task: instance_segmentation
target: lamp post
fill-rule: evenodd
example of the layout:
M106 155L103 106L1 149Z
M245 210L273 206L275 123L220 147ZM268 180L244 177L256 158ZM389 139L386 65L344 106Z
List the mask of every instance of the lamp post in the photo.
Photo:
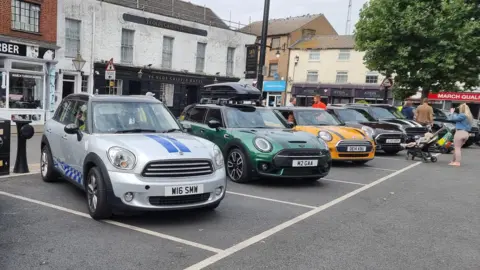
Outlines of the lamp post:
M269 10L270 6L270 0L264 0L264 9L263 20L262 29L260 54L259 65L258 69L257 87L262 93L262 98L263 96L263 84L264 76L263 72L265 64L266 52L266 46L268 31Z
M81 52L78 52L76 57L73 60L72 58L72 62L76 70L76 71L81 72L83 68L86 63L86 62L82 57L80 53Z

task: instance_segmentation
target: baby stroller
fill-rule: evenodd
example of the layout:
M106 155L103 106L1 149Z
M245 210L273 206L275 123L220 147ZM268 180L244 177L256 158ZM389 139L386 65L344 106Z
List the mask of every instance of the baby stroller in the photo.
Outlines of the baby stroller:
M439 129L437 130L439 139L436 144L434 144L430 150L430 151L434 152L438 152L444 154L449 154L454 149L453 142L453 131L446 125L441 125Z
M434 133L429 132L425 133L424 137L417 138L415 142L410 143L402 145L407 151L406 159L408 160L411 156L411 160L415 160L415 157L422 158L424 162L428 162L429 159L432 162L437 162L437 157L433 156L430 151L435 144L437 143L438 139L438 134L444 131L446 127L442 127Z

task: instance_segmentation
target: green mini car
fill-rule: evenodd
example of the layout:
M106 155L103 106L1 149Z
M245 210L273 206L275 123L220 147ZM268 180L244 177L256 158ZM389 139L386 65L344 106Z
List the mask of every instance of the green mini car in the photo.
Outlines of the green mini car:
M180 118L184 127L192 134L211 141L218 145L224 154L227 172L227 176L234 182L243 183L251 181L257 178L288 178L301 179L307 181L316 181L329 173L331 166L331 157L327 145L323 140L309 133L301 131L293 131L287 122L279 117L271 109L242 104L194 104L185 108Z

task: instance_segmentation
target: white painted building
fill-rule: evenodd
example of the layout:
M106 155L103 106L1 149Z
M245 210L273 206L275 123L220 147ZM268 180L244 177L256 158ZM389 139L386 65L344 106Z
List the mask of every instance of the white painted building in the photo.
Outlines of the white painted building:
M61 48L57 52L59 74L57 84L57 102L70 93L77 93L83 91L116 94L143 94L148 91L153 92L178 112L184 105L198 99L199 91L203 85L216 82L235 81L244 78L246 51L245 45L254 43L257 38L253 35L247 34L232 30L209 9L177 0L142 1L138 0L107 0L103 1L91 0L58 0L58 44ZM116 71L116 79L112 88L105 78L106 61L113 59ZM78 51L86 62L81 72L76 71L71 60L77 56Z

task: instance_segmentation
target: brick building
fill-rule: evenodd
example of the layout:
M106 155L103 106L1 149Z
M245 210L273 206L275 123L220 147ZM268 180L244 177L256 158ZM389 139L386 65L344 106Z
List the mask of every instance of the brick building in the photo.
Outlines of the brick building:
M55 55L57 48L57 0L0 0L0 117L9 119L20 118L32 120L34 124L44 124L46 113L53 109L55 93L56 62Z

